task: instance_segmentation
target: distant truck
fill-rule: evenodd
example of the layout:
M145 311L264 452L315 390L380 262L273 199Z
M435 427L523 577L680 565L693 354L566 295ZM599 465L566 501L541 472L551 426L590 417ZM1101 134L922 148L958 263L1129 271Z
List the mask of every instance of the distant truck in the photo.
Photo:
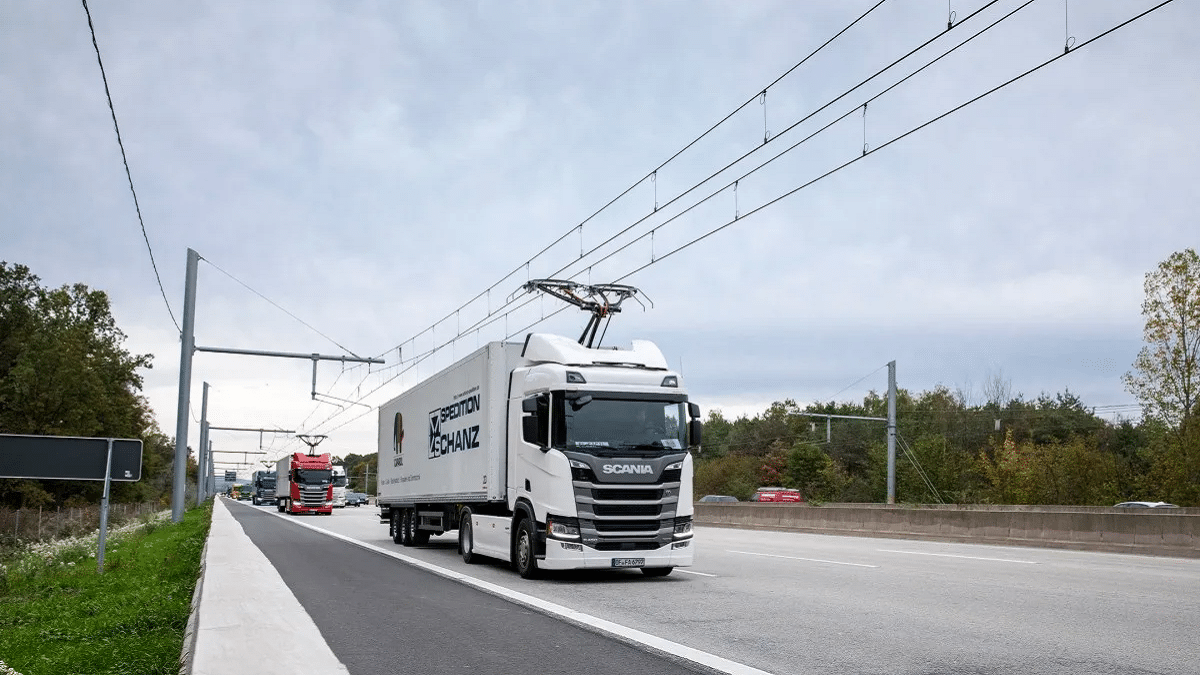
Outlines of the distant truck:
M332 465L333 491L333 506L336 508L341 508L346 506L347 483L347 474L344 466L340 465Z
M332 514L332 470L331 457L328 453L317 455L308 455L298 452L278 459L276 470L276 495L278 511L293 514L305 513Z
M272 505L276 504L276 471L257 471L252 474L251 491L251 498L252 504L257 505L269 504Z
M760 487L755 494L751 496L751 501L758 502L774 502L795 503L804 502L803 496L799 490L779 487Z
M690 401L679 374L669 369L662 353L652 342L634 341L629 349L591 348L557 335L529 334L524 343L492 342L380 407L378 506L394 542L406 546L425 545L431 535L457 530L459 553L468 564L486 556L509 562L522 577L536 577L540 570L638 568L648 576L667 576L674 567L693 565L692 516L693 465L689 449L700 444L700 408Z

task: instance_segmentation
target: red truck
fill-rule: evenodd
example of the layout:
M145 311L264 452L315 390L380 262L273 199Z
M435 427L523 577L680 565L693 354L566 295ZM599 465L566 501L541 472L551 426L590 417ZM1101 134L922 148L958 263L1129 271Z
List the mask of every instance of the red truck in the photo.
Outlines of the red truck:
M333 483L331 455L327 453L318 455L310 455L298 452L281 458L277 463L276 498L278 511L294 514L301 513L314 513L332 515L333 507Z
M751 501L760 502L780 502L795 503L804 501L802 494L798 490L778 487L762 487L751 497Z

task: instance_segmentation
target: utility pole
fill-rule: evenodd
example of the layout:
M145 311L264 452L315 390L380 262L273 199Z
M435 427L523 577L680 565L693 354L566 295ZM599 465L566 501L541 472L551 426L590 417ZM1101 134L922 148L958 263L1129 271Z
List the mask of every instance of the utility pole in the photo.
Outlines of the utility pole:
M887 504L895 504L895 448L897 424L896 401L897 397L896 374L896 360L888 362L888 408L887 431Z
M209 383L204 381L203 385L199 451L198 456L197 486L196 505L202 505L207 498L208 486L207 480L210 448L208 440L207 406L208 402Z
M187 441L192 361L194 350L194 323L197 269L199 256L197 252L189 248L187 254L185 285L185 294L181 333L181 350L174 467L172 505L172 522L180 522L183 517L186 487Z
M179 389L177 405L177 418L172 503L172 522L182 521L185 503L188 423L193 355L196 351L284 358L296 358L312 360L313 376L312 398L316 401L316 369L319 361L334 360L344 363L359 363L384 364L383 359L348 356L330 356L317 353L305 354L221 348L217 347L196 347L195 342L195 308L198 262L201 256L189 247L187 254L183 319L181 330L181 347ZM197 452L198 462L202 461L205 448L203 444Z

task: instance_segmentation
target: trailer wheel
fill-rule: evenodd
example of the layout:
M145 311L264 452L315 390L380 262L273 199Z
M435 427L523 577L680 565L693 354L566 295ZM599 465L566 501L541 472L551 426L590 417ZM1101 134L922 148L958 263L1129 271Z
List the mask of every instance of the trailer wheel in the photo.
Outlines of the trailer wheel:
M651 567L649 568L641 568L642 573L646 576L651 577L664 577L670 575L673 570L673 567Z
M536 557L536 534L532 519L526 518L521 521L519 525L515 547L514 565L516 570L522 578L531 579L537 578L540 574Z
M413 523L414 509L401 509L401 525L402 533L400 542L403 546L410 547L414 545L413 537L414 521Z
M471 512L469 508L464 508L459 515L459 551L465 564L473 564L478 562L478 556L474 553L473 546L473 533L471 521Z
M282 499L277 499L277 511L284 514L286 506L286 500Z
M395 544L403 544L403 531L401 510L397 509L392 509L390 513L390 536Z

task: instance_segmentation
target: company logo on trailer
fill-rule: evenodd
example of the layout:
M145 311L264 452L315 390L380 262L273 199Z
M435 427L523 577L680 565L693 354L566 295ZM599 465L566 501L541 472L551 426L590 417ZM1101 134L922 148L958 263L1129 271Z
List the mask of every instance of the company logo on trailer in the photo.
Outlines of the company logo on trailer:
M404 436L403 417L401 412L396 412L394 417L393 436L394 466L398 467L403 465L402 446Z
M455 429L449 428L460 424L455 421L475 414L481 409L481 398L478 393L429 413L429 443L428 456L432 459L456 452L460 452L479 447L479 436L480 428L478 424Z

